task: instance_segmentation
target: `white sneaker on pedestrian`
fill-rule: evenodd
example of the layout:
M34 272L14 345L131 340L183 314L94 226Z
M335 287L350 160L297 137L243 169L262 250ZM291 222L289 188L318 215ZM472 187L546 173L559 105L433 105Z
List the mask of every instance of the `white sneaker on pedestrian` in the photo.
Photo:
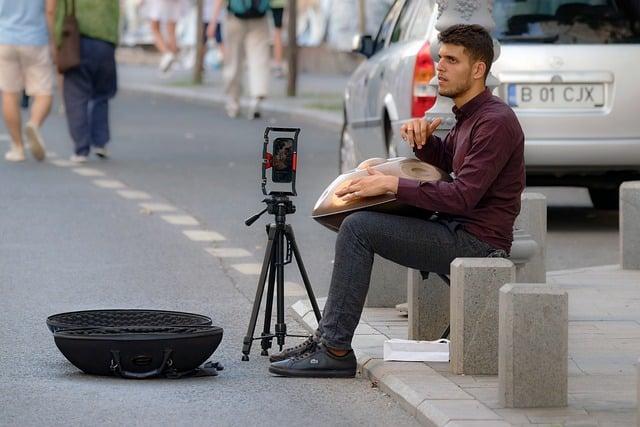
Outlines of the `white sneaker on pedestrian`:
M93 151L95 155L101 159L105 160L109 158L109 156L106 147L94 147Z
M46 156L46 152L44 146L44 142L38 127L34 123L28 122L25 127L25 133L31 153L35 159L39 161L43 161Z
M5 153L5 160L11 162L21 162L25 160L25 156L24 149L15 147L14 145L10 150Z
M79 155L73 154L70 158L70 160L71 162L80 164L81 163L85 163L88 161L88 157L84 155Z
M164 73L168 71L175 60L176 58L174 54L169 52L168 52L164 54L163 54L160 60L159 65L159 70Z
M232 118L236 118L239 114L240 108L238 103L233 101L228 101L225 107L228 117Z

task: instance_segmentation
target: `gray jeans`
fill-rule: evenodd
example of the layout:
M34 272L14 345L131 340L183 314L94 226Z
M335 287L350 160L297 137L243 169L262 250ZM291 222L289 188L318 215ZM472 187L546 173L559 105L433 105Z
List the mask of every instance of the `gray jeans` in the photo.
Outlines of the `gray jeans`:
M328 296L318 331L323 343L332 348L341 349L350 349L352 339L363 309L369 286L374 254L378 255L397 263L417 270L436 273L449 274L450 264L456 257L485 257L494 252L494 248L463 230L458 223L441 220L429 220L374 212L362 211L351 214L345 219L339 230L336 243L334 267Z

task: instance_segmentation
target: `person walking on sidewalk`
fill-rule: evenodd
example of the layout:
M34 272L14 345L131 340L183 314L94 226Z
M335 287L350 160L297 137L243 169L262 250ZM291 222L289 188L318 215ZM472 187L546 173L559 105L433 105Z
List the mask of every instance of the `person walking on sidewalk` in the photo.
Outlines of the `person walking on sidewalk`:
M109 111L109 100L114 97L117 91L117 79L115 57L115 48L118 41L119 29L119 0L74 0L76 13L80 34L80 65L64 72L63 91L66 110L67 125L75 146L71 161L79 163L86 162L91 150L100 158L104 159L108 158L107 145L110 140ZM55 32L57 43L61 41L62 23L65 12L65 0L51 0L57 7L48 17L55 22Z
M272 67L274 74L277 78L284 78L283 47L282 35L283 17L286 0L270 0L270 7L274 25L273 34L273 67Z
M4 120L11 138L11 148L5 155L5 161L17 162L25 160L20 106L25 88L28 95L34 98L29 120L26 124L24 130L31 153L38 161L42 161L46 155L40 128L51 110L54 75L45 10L45 0L0 0L0 90L2 94L2 107Z
M155 46L162 55L158 67L162 73L167 73L176 60L178 52L176 33L176 28L177 22L184 14L186 7L184 0L145 0L147 15L151 22L151 29L154 39ZM163 24L166 31L166 36L161 32Z
M442 169L453 176L453 181L422 182L391 176L369 169L369 176L354 181L335 195L346 201L358 198L394 193L399 202L415 206L438 214L434 217L417 218L367 211L353 213L342 222L336 241L335 261L329 293L317 333L301 344L272 356L271 373L286 376L329 377L351 377L355 375L357 362L350 345L362 312L369 286L374 254L420 271L448 274L451 262L458 257L506 257L511 246L514 221L520 209L520 198L525 184L524 153L524 134L512 109L487 89L485 83L493 58L492 37L479 25L455 25L441 32L438 37L441 44L437 68L440 95L452 98L457 123L443 140L432 134L442 120L415 119L401 126L401 136L412 146L417 157Z
M268 92L269 74L269 28L266 14L269 8L269 0L215 0L211 22L216 22L222 8L225 4L227 8L227 16L224 26L225 56L223 76L227 98L226 109L228 116L233 118L238 116L240 108L240 97L242 89L243 66L246 58L249 75L249 89L251 100L248 116L250 119L259 118L261 102L266 98ZM210 26L208 36L213 37L213 28Z

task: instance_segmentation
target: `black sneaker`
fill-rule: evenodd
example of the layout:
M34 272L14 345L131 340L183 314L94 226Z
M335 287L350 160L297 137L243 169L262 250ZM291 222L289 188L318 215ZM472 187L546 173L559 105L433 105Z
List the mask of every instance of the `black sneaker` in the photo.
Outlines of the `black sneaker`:
M308 337L305 341L293 347L284 349L282 352L270 355L268 360L271 362L276 362L288 359L292 357L296 357L302 354L311 350L318 343L318 339L316 335L313 335Z
M299 356L290 358L282 361L272 363L269 368L269 372L282 376L293 377L351 378L356 375L357 363L354 352L351 349L345 356L336 356L330 353L323 344L317 343L312 350L304 353Z

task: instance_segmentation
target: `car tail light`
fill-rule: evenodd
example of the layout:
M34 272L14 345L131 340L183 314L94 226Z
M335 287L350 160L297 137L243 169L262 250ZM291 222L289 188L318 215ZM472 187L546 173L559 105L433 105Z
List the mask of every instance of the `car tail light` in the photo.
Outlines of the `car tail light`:
M434 105L436 98L435 89L428 84L435 75L435 68L433 60L431 56L429 43L427 42L420 50L417 55L415 64L413 81L412 104L412 117L417 118L423 117L425 112Z

